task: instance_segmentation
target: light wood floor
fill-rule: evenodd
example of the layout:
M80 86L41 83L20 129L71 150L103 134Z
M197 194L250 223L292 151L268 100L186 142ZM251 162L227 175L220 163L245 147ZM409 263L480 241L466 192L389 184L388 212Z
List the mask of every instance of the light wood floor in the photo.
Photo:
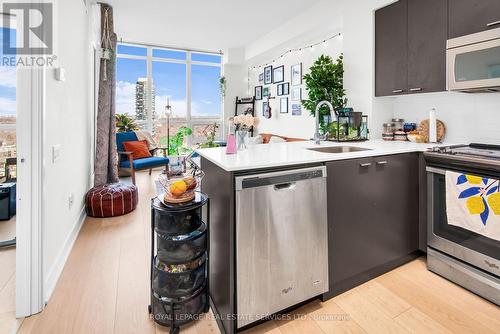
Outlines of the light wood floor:
M108 219L98 219L88 218L84 224L52 297L44 311L25 320L19 332L25 333L166 333L168 329L154 324L147 314L149 278L150 199L154 192L154 173L151 178L145 173L139 173L140 204L137 210L126 216ZM297 310L293 314L297 319L289 321L270 321L244 333L296 334L311 333L498 333L500 328L500 308L426 270L425 258L421 258L341 295L325 303L313 302ZM219 333L217 325L208 315L205 319L182 328L181 333L204 334Z

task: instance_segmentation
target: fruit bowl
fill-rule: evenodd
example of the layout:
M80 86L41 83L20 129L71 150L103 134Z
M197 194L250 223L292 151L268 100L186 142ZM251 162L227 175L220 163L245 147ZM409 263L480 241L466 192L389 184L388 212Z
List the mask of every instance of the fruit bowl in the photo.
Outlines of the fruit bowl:
M199 170L195 170L193 171L184 173L180 175L170 176L166 174L161 174L158 180L163 189L164 194L162 195L165 202L172 203L181 203L189 201L193 199L195 195L195 191L199 184L201 184L201 181L204 175L203 171Z

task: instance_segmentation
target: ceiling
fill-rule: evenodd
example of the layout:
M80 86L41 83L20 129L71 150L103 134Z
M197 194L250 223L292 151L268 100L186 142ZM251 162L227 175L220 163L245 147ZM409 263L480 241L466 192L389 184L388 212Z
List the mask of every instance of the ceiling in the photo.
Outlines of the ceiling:
M192 48L210 51L223 50L230 48L244 47L322 0L253 0L249 1L241 0L193 0L185 1L163 0L107 0L114 9L115 30L119 38L129 42L139 42L186 48Z

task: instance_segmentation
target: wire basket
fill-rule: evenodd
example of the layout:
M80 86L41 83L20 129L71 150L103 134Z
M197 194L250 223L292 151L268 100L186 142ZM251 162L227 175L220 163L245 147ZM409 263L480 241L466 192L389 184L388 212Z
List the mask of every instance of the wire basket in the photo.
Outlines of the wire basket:
M162 198L165 202L172 203L182 203L194 199L196 189L199 187L204 176L204 172L200 169L194 169L179 175L171 176L165 173L160 175L158 181L161 186L163 191Z

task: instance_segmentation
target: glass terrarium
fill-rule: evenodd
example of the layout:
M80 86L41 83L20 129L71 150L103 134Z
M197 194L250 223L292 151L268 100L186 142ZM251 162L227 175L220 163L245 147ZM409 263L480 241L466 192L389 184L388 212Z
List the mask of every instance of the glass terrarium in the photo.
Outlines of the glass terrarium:
M329 123L328 128L328 140L340 142L359 141L364 141L368 140L368 117L359 112L347 111L341 111L338 115L337 120Z

